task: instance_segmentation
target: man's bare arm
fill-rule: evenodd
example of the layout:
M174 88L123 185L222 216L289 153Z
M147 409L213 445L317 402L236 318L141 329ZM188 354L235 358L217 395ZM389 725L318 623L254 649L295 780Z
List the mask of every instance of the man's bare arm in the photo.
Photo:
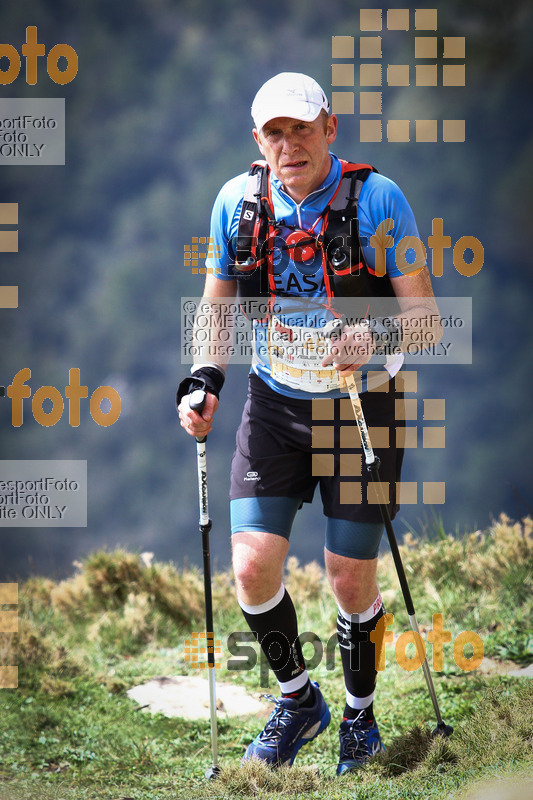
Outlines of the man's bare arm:
M427 344L436 344L442 338L442 327L437 305L431 284L429 269L425 266L417 275L392 277L390 280L400 306L399 318L402 326L402 350L411 352Z
M224 371L230 359L229 348L232 337L233 320L230 307L234 305L232 301L235 297L237 292L237 280L222 280L209 273L206 277L203 296L198 309L193 332L194 358L194 365L208 364L214 364ZM209 335L206 340L204 336L206 328L209 328Z
M237 295L237 280L222 280L209 273L206 278L203 296L196 316L192 343L194 347L194 367L198 368L203 365L216 366L224 372L230 359L230 347L232 336L232 318L229 308L233 303L229 302ZM212 419L218 407L218 398L209 392L201 415L190 409L187 395L182 399L179 408L180 425L192 436L197 437L206 436L212 429ZM209 327L209 335L206 340L197 334L204 330Z
M428 268L424 267L418 274L397 276L390 279L400 307L400 312L396 315L401 324L402 331L401 350L412 353L428 344L435 344L442 338L442 328L439 314L432 287ZM342 338L332 345L328 354L322 362L323 366L333 365L344 378L370 361L375 348L372 336L365 325L345 326Z

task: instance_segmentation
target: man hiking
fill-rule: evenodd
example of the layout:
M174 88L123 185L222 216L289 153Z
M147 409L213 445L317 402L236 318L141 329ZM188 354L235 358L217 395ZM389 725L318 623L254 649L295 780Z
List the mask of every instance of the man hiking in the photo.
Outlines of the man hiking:
M233 564L238 602L279 683L280 695L264 728L247 748L244 759L258 758L276 766L292 762L301 746L318 736L330 722L330 712L317 684L309 679L299 640L296 610L282 580L292 523L301 503L310 501L319 485L325 518L325 569L338 608L337 629L347 698L339 730L340 750L337 775L357 769L383 747L373 708L376 677L374 645L369 636L385 612L376 579L379 546L383 530L378 504L373 503L358 444L345 448L341 429L356 423L342 409L347 402L344 377L356 372L367 424L389 430L388 445L374 448L381 461L380 477L387 492L391 517L397 512L396 493L403 453L395 411L403 396L392 379L402 364L404 351L424 334L436 343L440 337L440 325L425 259L418 250L409 261L409 245L419 236L413 214L399 186L367 165L343 161L329 151L337 135L337 120L321 87L311 77L297 73L280 73L261 86L252 104L253 134L263 160L222 187L212 210L211 235L216 258L208 259L204 299L212 310L213 328L210 341L227 342L228 323L220 312L224 302L239 295L245 311L253 318L253 355L248 394L232 460L230 498ZM191 436L202 437L211 431L228 358L211 347L195 358L190 377L183 381L178 392L180 423ZM318 410L334 431L331 446L315 438ZM201 416L190 408L187 395L198 387L208 391ZM341 337L329 342L323 331L330 320L342 319ZM377 314L382 295L395 304L396 314ZM334 450L326 459L317 448Z

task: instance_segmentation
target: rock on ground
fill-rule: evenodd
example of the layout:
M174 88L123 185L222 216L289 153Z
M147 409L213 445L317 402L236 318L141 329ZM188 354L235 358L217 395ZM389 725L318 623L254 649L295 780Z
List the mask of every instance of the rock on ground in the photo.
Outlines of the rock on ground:
M209 700L209 688L207 674L200 676L176 676L155 678L144 684L133 687L126 693L145 710L154 713L161 713L169 717L177 716L187 719L210 719ZM217 715L221 718L251 714L265 715L271 711L270 705L260 700L260 694L250 695L242 686L216 682Z

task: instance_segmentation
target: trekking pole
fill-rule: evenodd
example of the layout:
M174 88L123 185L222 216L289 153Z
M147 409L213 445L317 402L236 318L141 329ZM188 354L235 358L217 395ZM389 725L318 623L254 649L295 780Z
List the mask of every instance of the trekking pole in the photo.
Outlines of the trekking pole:
M423 672L437 720L437 726L433 732L433 736L440 734L446 737L451 735L453 727L445 724L442 718L424 647L419 628L413 602L394 531L387 503L383 493L383 489L379 475L380 459L374 454L362 408L362 404L353 375L346 376L346 382L356 422L358 427L367 469L374 485L383 522L386 530L391 551L409 619L410 624L414 634L415 645L422 664ZM339 339L345 324L345 318L339 318L327 324L324 331L326 336L332 340Z
M199 528L202 538L206 632L210 711L210 721L212 756L212 766L206 771L205 776L210 779L216 778L220 772L218 762L216 699L215 664L215 652L212 597L209 535L212 525L208 510L207 465L206 458L206 442L207 436L196 437L199 498ZM206 397L206 392L200 388L191 393L189 401L190 408L200 413L205 405Z

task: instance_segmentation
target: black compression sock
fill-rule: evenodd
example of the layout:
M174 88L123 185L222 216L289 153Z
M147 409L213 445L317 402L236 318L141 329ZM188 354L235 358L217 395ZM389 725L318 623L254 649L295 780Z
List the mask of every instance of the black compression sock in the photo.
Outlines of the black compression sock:
M381 597L379 594L372 606L363 613L349 615L339 609L337 623L337 630L346 689L346 703L344 717L348 719L355 719L363 709L365 719L373 719L373 700L375 684L377 673L375 666L375 645L370 639L370 635L375 629L378 621L384 613Z
M309 683L299 639L296 613L290 596L283 586L273 598L260 606L250 606L240 603L245 618L261 646L269 665L279 682L282 693L286 696L295 692L304 695Z
M351 720L355 719L360 715L362 710L362 719L369 722L374 721L373 702L367 708L363 709L354 709L346 703L343 716L343 720Z
M306 684L300 689L293 692L285 693L286 692L281 693L283 697L288 697L293 699L302 707L313 707L315 700L315 693L309 679Z

